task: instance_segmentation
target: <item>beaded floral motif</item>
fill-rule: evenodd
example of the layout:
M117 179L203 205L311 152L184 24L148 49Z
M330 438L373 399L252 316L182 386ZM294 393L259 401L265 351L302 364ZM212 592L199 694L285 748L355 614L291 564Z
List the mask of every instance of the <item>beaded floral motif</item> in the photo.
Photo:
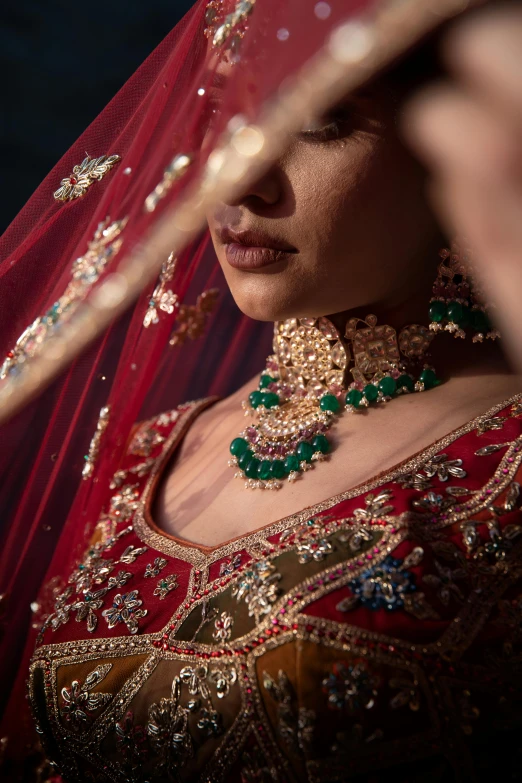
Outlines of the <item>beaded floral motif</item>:
M113 489L121 487L125 481L129 473L141 478L147 475L151 471L157 461L152 458L145 459L145 461L126 470L119 470L115 472L110 484L110 489Z
M215 620L214 625L215 629L212 635L213 639L217 642L226 642L230 637L234 619L230 613L223 611L219 617Z
M133 545L129 545L124 551L120 558L118 562L123 563L129 565L135 562L136 559L147 551L147 547L134 547Z
M84 591L89 591L93 584L101 584L110 574L114 570L115 566L112 560L106 560L102 558L98 551L91 551L93 554L89 553L85 561L79 564L76 569L69 578L69 583L75 583L77 592Z
M101 181L121 159L119 155L115 154L109 156L105 155L92 159L89 155L84 159L81 164L74 166L71 175L61 180L60 187L53 195L55 200L63 202L67 201L71 201L84 196L93 183L97 181Z
M237 672L233 665L211 669L205 664L194 666L186 666L181 669L179 676L173 679L170 697L163 698L149 706L147 722L144 727L135 725L133 712L128 710L123 719L115 724L117 750L123 758L127 771L137 770L140 764L153 763L155 769L168 780L174 779L182 764L194 756L195 744L191 734L189 716L196 717L195 727L198 732L198 743L221 734L223 729L221 715L213 706L210 684L214 684L218 700L226 697L237 682ZM183 687L187 689L190 698L183 707L181 701Z
M117 493L112 496L110 503L110 513L118 517L123 521L129 519L137 508L139 504L139 497L138 484L133 485L124 485Z
M110 576L106 586L110 589L115 588L122 588L129 580L132 576L132 573L122 570L121 570L114 576Z
M413 499L412 504L413 508L417 509L422 512L428 512L433 514L437 514L448 510L456 503L456 499L451 493L444 495L432 491L428 491L423 497ZM449 487L445 489L448 491Z
M153 594L155 596L162 600L173 590L178 586L177 576L175 574L171 574L159 580Z
M478 521L467 521L461 526L464 545L469 555L480 564L481 572L488 573L507 571L510 566L510 557L513 551L515 543L522 537L522 525L512 524L506 526L501 530L495 518L484 522ZM480 535L480 531L485 535Z
M225 667L215 669L210 672L209 676L211 681L215 683L216 689L216 693L219 699L221 699L227 696L231 687L237 682L237 671L234 666L230 665Z
M181 684L179 678L174 678L170 698L163 698L157 703L150 705L146 729L152 751L156 756L155 763L159 766L160 772L168 776L179 769L180 765L194 755L194 748L191 736L188 730L188 719L189 711L180 706Z
M409 679L405 677L394 677L389 680L389 687L397 691L390 701L390 707L394 710L407 706L413 712L418 712L421 705L421 695L418 681L414 679Z
M67 623L70 619L71 605L66 603L68 599L73 593L73 587L67 587L64 591L57 596L54 605L54 612L46 618L40 631L38 639L40 639L44 631L49 627L54 631L58 629L63 624Z
M361 508L355 509L353 513L357 521L362 522L370 522L380 518L389 514L395 509L388 501L393 497L392 492L386 489L374 496L372 492L368 494L365 499L365 507Z
M332 670L322 681L322 688L327 698L328 704L332 709L354 713L363 709L373 708L377 694L376 686L379 682L377 677L371 673L366 663L362 659L350 663L338 662L333 665Z
M242 557L241 553L237 553L237 554L230 558L224 561L220 565L219 576L227 576L233 573L241 564Z
M239 581L233 586L232 591L238 602L244 600L248 607L248 616L254 616L256 623L270 611L271 604L275 602L280 591L277 584L281 577L272 563L266 560L261 560L243 572Z
M156 557L152 565L149 563L146 567L144 574L144 578L152 578L158 576L161 571L165 568L167 564L166 558Z
M166 438L155 429L147 423L139 427L132 440L129 449L129 453L133 455L148 457L155 448L163 443Z
M277 682L267 671L263 672L262 681L263 687L277 704L278 732L281 738L287 747L295 752L308 750L313 741L316 715L314 711L302 707L297 709L295 692L286 672L280 669L278 673Z
M415 576L408 569L419 564L424 554L422 547L416 547L406 558L400 559L387 556L383 562L364 571L360 576L353 580L348 585L352 593L349 597L341 600L337 605L337 609L343 612L352 610L359 604L373 611L384 609L388 611L395 611L399 609L404 609L420 619L437 617L436 613L426 603L424 594L417 591Z
M301 526L295 530L290 529L282 533L280 541L296 545L296 553L300 564L305 564L312 560L317 561L322 561L335 550L332 543L323 532L325 520L324 516L321 520L309 519Z
M176 264L176 260L172 252L162 267L157 284L150 299L143 323L144 327L147 328L152 324L157 324L159 321L159 316L158 309L170 315L174 312L175 307L178 302L178 298L171 290L166 288L167 283L173 278Z
M20 373L25 362L38 354L43 346L50 340L64 323L69 320L107 266L113 259L121 247L123 240L121 234L126 224L126 219L110 223L110 217L99 224L85 254L74 261L71 272L71 278L63 294L44 314L36 319L20 336L0 367L0 379Z
M129 775L140 769L141 765L146 761L149 754L146 731L144 727L140 725L135 725L133 712L129 709L121 721L117 723L115 727L116 739L116 749L123 759L125 769Z
M219 289L208 289L198 296L195 305L181 305L169 343L172 346L176 346L183 345L187 339L194 340L203 335L207 321L215 306L219 295Z
M449 459L446 454L441 454L435 456L424 464L422 470L428 478L432 478L436 476L442 482L448 481L449 477L460 478L464 478L468 475L462 467L462 459Z
M100 609L103 605L103 598L108 591L108 588L103 588L95 592L87 591L83 594L83 600L75 602L71 607L71 611L76 611L76 621L79 622L86 620L87 629L91 634L95 631L98 620L95 610Z
M147 615L147 610L138 608L144 603L138 596L138 591L134 590L129 593L123 594L118 594L114 596L112 607L103 611L102 614L106 619L109 629L111 629L120 623L125 624L131 634L136 634L138 631L138 620Z
M105 595L112 589L123 587L133 575L129 572L121 569L113 576L116 565L112 559L103 559L102 554L119 540L130 532L130 528L124 528L116 536L110 537L88 549L83 561L79 563L69 578L67 587L55 597L54 612L45 617L38 636L40 641L45 631L49 628L54 631L70 620L71 612L76 612L76 622L86 621L86 626L89 633L94 633L99 622L95 611L102 607ZM92 588L105 582L106 586L97 590ZM67 603L75 591L79 597L73 598L71 602Z
M62 706L60 710L61 717L76 730L83 728L89 724L93 717L93 713L107 704L112 698L112 694L99 692L91 693L92 689L98 685L106 676L112 667L112 664L106 664L98 667L89 674L83 683L74 679L69 688L65 687L61 690Z

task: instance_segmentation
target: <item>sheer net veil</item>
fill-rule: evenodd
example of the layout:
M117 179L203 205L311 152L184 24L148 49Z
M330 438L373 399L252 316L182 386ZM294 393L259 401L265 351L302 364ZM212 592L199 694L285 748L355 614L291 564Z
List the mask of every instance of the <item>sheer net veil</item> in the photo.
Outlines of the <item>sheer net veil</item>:
M230 393L258 371L271 347L271 325L252 321L240 313L227 290L202 216L204 208L238 190L267 166L282 149L289 134L299 127L308 107L319 110L371 76L441 22L466 6L461 0L334 0L323 2L296 0L202 0L184 17L47 176L0 241L0 417L0 489L2 634L2 708L7 722L20 716L28 658L36 628L52 609L54 597L64 586L61 579L81 556L98 521L110 483L135 422L194 398ZM27 741L19 731L22 753Z

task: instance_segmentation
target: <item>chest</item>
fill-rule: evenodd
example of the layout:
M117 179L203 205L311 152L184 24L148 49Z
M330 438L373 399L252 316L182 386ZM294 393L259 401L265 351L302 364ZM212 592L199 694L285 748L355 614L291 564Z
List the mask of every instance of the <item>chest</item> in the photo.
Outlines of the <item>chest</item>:
M353 487L360 493L377 478L382 482L393 476L414 471L424 460L411 457L464 420L470 411L459 405L448 406L449 413L442 417L437 406L430 405L426 411L415 397L405 397L396 401L396 406L385 406L355 415L346 414L331 430L332 451L324 461L311 463L294 483L284 479L280 490L246 489L244 480L233 477L237 469L229 466L228 445L240 430L241 422L233 416L219 414L205 418L206 414L201 415L182 440L151 494L150 513L157 526L166 533L194 543L213 547L295 514L305 508L313 508L331 498L340 497ZM454 452L457 459L462 457L461 449ZM476 408L483 411L484 405L477 401Z

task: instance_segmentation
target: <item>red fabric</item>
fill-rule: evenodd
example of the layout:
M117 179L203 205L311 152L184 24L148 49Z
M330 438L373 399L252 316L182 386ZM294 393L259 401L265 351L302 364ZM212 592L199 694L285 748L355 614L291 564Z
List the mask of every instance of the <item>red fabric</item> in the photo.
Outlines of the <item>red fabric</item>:
M159 314L159 322L144 329L143 321L153 286L144 291L134 307L124 315L29 406L0 429L0 537L0 591L5 597L4 635L0 644L3 683L12 683L19 669L18 693L22 693L27 663L22 653L34 603L43 584L72 569L99 516L108 481L120 461L132 427L138 419L209 393L225 395L259 370L270 347L271 327L246 320L232 303L206 234L181 253L174 280L168 286L183 304L194 304L199 293L216 285L222 293L206 333L198 342L172 348L167 343L178 312ZM318 51L336 25L375 5L372 0L331 3L331 16L318 22L314 2L265 0L256 4L242 43L240 64L234 68L222 96L220 117L202 145L210 109L210 89L218 63L204 35L206 2L200 0L169 35L52 170L0 241L0 355L6 356L27 326L49 309L69 284L73 260L84 255L100 221L127 219L123 248L101 276L116 269L121 259L145 237L149 228L193 181L229 120L239 113L252 121L283 81ZM118 154L122 160L81 198L63 204L53 200L53 193L87 154L93 157ZM195 160L180 185L174 187L152 215L144 210L144 201L162 179L165 168L176 153L190 153ZM80 478L84 461L102 407L108 404L112 410L92 477L85 482ZM9 699L9 687L2 688L0 710ZM16 697L12 702L15 715L18 710Z
M257 371L270 348L270 327L249 321L237 311L226 288L206 235L183 252L172 288L183 303L194 304L201 291L217 285L222 295L204 339L173 349L167 343L177 313L160 313L160 322L145 330L143 320L151 290L145 291L132 311L125 314L28 407L0 429L0 494L2 550L0 554L0 591L5 597L5 631L0 648L4 682L11 682L20 662L25 636L39 588L55 575L70 569L98 516L107 479L120 458L132 425L139 418L207 393L227 394ZM206 2L198 2L56 165L3 236L0 243L0 356L6 356L23 330L48 309L64 291L70 279L72 261L83 254L100 220L130 218L124 232L124 247L108 271L144 236L149 226L191 181L212 146L212 135L204 153L199 150L209 114L209 91L199 97L197 89L210 87L217 63L204 35ZM282 81L319 48L335 24L372 2L366 0L333 6L331 17L318 24L311 3L304 14L301 1L264 0L249 18L249 30L242 43L241 64L234 71L222 98L221 117L212 132L216 138L229 119L239 111L251 119ZM120 154L121 162L81 198L61 204L52 198L62 179L84 159L86 151L91 157ZM162 178L165 167L177 152L190 153L196 158L181 188L174 188L152 216L143 211L143 202ZM102 405L111 404L111 417L92 479L81 481L81 471ZM291 36L282 43L275 34L281 28L289 29ZM1 704L4 708L10 689L2 688Z
M43 609L48 618L38 639L37 667L50 667L45 686L49 694L43 733L46 747L55 747L58 767L65 770L69 760L64 695L55 694L61 717L56 717L53 699L57 687L50 672L54 653L64 657L58 667L67 685L104 659L114 641L114 668L133 655L132 644L140 645L140 656L164 650L164 661L178 655L186 666L234 664L243 672L255 649L257 687L266 694L258 681L281 666L294 685L299 705L316 713L313 760L319 762L337 732L349 732L359 720L370 737L378 730L383 736L370 760L362 744L346 751L346 776L327 778L319 765L315 780L347 780L372 768L375 781L408 780L409 747L423 770L434 771L430 780L490 779L482 776L480 736L491 737L496 729L496 699L520 698L507 661L495 656L501 648L507 656L520 621L520 499L522 412L519 394L513 405L500 406L368 482L307 510L310 515L279 520L216 547L195 546L157 530L153 517L155 492L182 438L206 403L189 404L140 424L119 467L118 486L104 487L105 499L101 521L112 518L111 530L100 531L82 554L82 568L64 574L54 596L61 592L67 609L63 616L51 600ZM404 702L388 704L399 686L413 699L414 691L409 666L420 694L425 680L458 695L471 691L470 703L481 705L472 713L459 703L453 708L464 727L472 718L474 744L466 737L464 758L458 762L451 745L460 730L443 722L447 703L418 696L419 706L408 708ZM325 705L325 672L360 661L373 680L375 704L356 703L348 711ZM283 586L268 611L255 620L242 609L241 585L258 567L271 563ZM264 719L264 710L247 688L246 703L236 702L236 710L252 707L251 723L245 728L238 767L225 770L229 783L246 781L245 755L257 745L256 732L248 729ZM131 720L141 725L147 707L170 689L170 679L143 681L127 708ZM233 617L233 631L224 639L195 631L204 601ZM110 629L107 613L131 592L139 606L134 629L121 619ZM102 588L94 630L87 631L85 617L76 616L75 600ZM110 758L115 728L109 729L102 742L94 746L93 767L99 769ZM208 780L202 765L204 742L197 750L192 775L184 769L179 780ZM270 757L282 781L313 779L302 769L292 776L276 756ZM81 771L92 748L76 747L70 752ZM265 741L280 737L283 723L268 710L271 734ZM362 525L374 543L350 547ZM485 616L476 617L472 607L478 596L489 609ZM125 587L111 587L109 580L126 571ZM219 749L235 744L236 722ZM124 766L113 768L113 780L127 780ZM110 693L117 700L126 682L124 676ZM75 650L59 653L56 645L73 641ZM148 458L152 462L142 475L131 472ZM162 596L157 593L170 576L174 585ZM143 437L152 434L156 445L142 449ZM507 766L517 763L512 750L503 758ZM391 566L395 572L389 581L379 579ZM364 686L355 682L353 694L364 694ZM361 591L363 585L378 585L374 593ZM145 514L131 504L145 500ZM341 604L358 594L358 598L348 609ZM465 537L466 524L473 529L474 540ZM295 759L282 742L283 757ZM255 533L262 532L263 551L256 540ZM511 614L502 619L498 613L511 607ZM465 777L454 772L462 762ZM416 604L407 604L407 596L415 596ZM436 775L437 763L447 771ZM202 551L208 560L195 560ZM70 780L82 779L72 771Z

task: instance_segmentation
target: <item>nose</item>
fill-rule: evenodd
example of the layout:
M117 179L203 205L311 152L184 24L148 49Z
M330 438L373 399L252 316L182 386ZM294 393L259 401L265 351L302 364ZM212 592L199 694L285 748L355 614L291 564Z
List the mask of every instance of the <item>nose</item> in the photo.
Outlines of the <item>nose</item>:
M245 206L254 212L277 204L281 197L282 190L280 178L276 166L272 166L272 168L250 185L246 191L239 196L226 202L226 205L234 207Z

